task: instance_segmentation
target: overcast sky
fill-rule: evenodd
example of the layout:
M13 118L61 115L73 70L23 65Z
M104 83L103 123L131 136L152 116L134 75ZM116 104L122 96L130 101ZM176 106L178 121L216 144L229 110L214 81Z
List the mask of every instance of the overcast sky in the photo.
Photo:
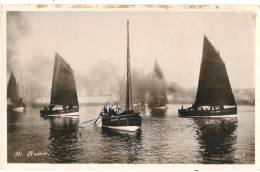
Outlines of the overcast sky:
M18 15L22 16L22 20L18 21L9 22L8 35L8 39L12 40L8 45L15 49L15 58L19 59L22 66L31 65L31 62L43 58L53 64L55 51L57 52L69 63L76 73L84 73L89 72L90 68L102 61L113 63L121 66L120 70L124 73L126 60L126 21L129 20L130 24L130 49L132 68L137 68L143 70L147 73L152 70L155 58L161 67L167 81L173 81L187 88L197 86L202 55L203 37L204 33L219 52L226 65L232 88L254 88L254 45L255 29L253 17L252 13L222 12L142 12L20 12L15 15L8 15L10 21ZM11 28L17 24L22 27ZM34 74L37 75L37 69Z

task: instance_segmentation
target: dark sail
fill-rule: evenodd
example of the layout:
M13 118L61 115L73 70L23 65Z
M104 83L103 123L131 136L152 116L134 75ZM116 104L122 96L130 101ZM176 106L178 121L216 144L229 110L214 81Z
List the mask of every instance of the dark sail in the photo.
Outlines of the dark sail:
M18 102L19 98L19 95L17 83L15 78L12 72L10 78L7 89L7 98L9 98L12 100L10 101L17 102Z
M74 73L70 66L64 61L60 55L56 53L55 55L55 59L53 77L52 88L51 95L51 99L50 103L52 104L59 105L69 105L78 106L78 101L76 87L74 75Z
M204 106L225 105L236 105L236 104L229 80L225 65L219 54L215 49L211 43L209 41L205 35L204 37L204 41L202 59L201 65L200 72L198 87L196 98L194 105L195 107L198 106Z
M126 92L126 111L131 110L133 110L132 98L132 94L131 79L131 73L130 58L129 41L129 21L127 21L127 75Z
M156 60L154 66L153 72L154 70L154 76L159 79L163 79L164 81L164 75L160 67L157 62Z
M152 81L151 86L149 92L149 105L152 106L163 106L167 104L168 102L166 90L166 84L165 80L164 75L160 67L156 61L155 61L152 78Z

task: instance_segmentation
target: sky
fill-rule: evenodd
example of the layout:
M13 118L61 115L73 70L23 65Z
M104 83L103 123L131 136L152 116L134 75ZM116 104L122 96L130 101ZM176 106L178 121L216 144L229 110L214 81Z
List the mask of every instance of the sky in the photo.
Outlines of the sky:
M226 66L232 88L254 88L255 32L255 26L253 13L237 12L191 12L187 11L183 12L157 11L150 12L144 11L100 11L76 12L8 12L7 38L9 55L7 60L11 68L18 68L18 66L24 71L30 68L30 74L38 78L44 78L44 73L49 76L52 76L53 65L55 52L58 52L72 67L77 75L91 74L92 68L97 66L102 68L103 63L110 63L119 68L110 70L119 70L123 75L126 65L126 23L129 19L130 27L130 52L132 69L138 69L148 74L153 68L155 59L161 67L167 81L171 82L175 82L186 88L197 87L198 82L200 65L202 56L203 38L205 34L217 50L219 50L221 56ZM49 66L49 68L43 68L43 66Z

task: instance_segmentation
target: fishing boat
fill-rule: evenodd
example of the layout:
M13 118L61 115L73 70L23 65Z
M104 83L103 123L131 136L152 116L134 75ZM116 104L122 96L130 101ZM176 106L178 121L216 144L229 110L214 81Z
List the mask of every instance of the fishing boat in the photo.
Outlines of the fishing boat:
M7 109L16 112L24 112L26 106L22 98L19 93L19 90L18 83L13 73L11 73L10 79L7 88Z
M153 82L149 90L148 107L152 110L164 110L164 112L167 108L168 100L166 90L166 84L165 80L164 75L160 67L157 62L158 61L155 61L153 70L152 81Z
M186 108L182 108L178 110L179 116L184 117L236 117L237 111L237 107L235 99L232 90L225 65L218 52L211 43L205 35L204 37L202 59L199 79L197 92L195 101L192 107Z
M79 114L79 107L77 93L75 80L74 73L72 69L68 63L57 53L56 52L55 57L52 85L50 103L48 107L46 106L45 105L43 110L40 110L40 114L43 116L78 116Z
M116 105L108 106L104 106L104 107L100 113L99 117L101 117L102 123L102 128L107 128L115 130L127 131L134 132L140 130L142 122L142 118L139 112L134 111L133 107L132 94L131 75L130 60L129 39L129 23L127 20L127 73L126 78L127 76L126 83L126 95L125 110L121 112L118 106Z

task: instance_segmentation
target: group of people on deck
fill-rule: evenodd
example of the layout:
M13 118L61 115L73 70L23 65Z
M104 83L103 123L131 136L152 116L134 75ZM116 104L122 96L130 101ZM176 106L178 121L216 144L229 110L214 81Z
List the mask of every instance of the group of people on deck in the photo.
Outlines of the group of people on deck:
M63 105L62 107L64 108L61 110L67 111L73 109L73 106L71 105ZM55 105L51 104L47 107L45 104L44 109L45 110L53 111L53 107L54 109Z
M120 108L117 106L109 106L111 107L104 106L102 112L99 114L102 116L109 116L116 115L120 113Z
M47 107L45 104L44 109L45 110L53 111L53 108L56 106L52 104L51 104Z
M192 106L192 107L187 109L197 111L199 110L202 111L206 110L204 111L208 111L209 109L207 108L203 109L203 106L199 107L199 108L196 106ZM211 110L212 112L212 109L216 110L216 107L215 106L210 106L210 112ZM224 106L222 105L219 106L221 111L224 110ZM183 104L181 108L183 111ZM213 108L211 107L215 107Z

